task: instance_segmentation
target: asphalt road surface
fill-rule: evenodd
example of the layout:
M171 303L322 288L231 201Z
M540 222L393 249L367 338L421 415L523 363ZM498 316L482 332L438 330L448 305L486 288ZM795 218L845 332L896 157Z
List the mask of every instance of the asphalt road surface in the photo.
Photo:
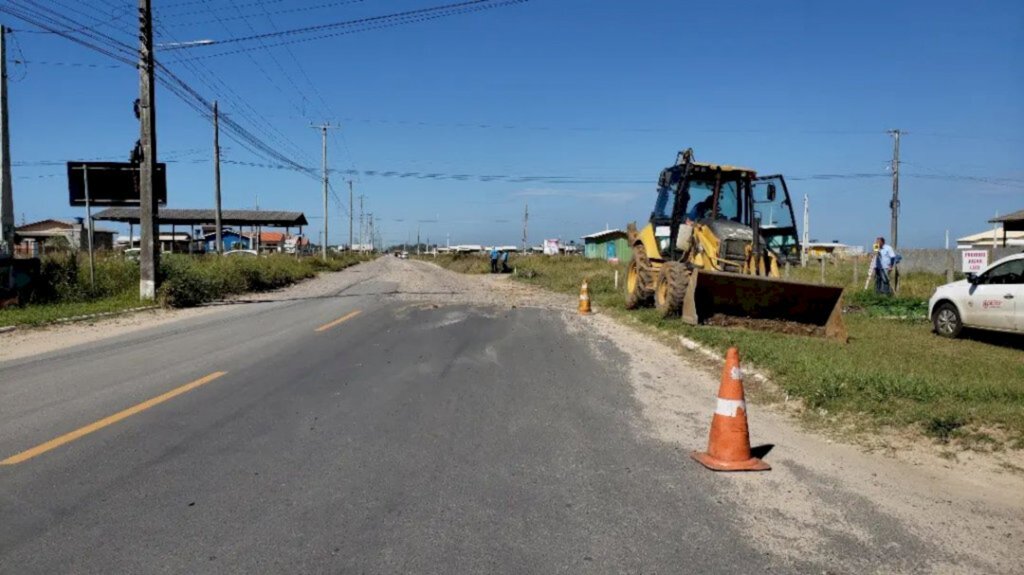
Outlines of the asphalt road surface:
M396 291L396 284L362 273L333 293L316 297L229 305L219 312L0 365L0 547L0 573L579 573L846 572L842 565L777 560L740 533L736 509L723 504L712 484L717 476L690 462L681 448L636 432L640 410L628 384L622 352L607 342L567 336L564 324L546 310L503 306L435 305L383 297ZM925 552L899 531L891 536L912 552Z

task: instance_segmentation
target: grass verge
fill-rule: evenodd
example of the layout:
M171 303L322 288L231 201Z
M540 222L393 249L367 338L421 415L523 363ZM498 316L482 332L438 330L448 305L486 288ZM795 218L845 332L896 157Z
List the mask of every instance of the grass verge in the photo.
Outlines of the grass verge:
M313 276L322 271L338 271L370 258L357 254L342 254L323 261L315 257L298 258L281 254L247 258L166 254L160 260L161 285L158 295L158 303L168 307L190 307L240 293L276 289ZM61 256L44 260L41 271L43 277L32 301L21 307L12 307L0 310L0 326L37 326L76 316L121 311L142 306L138 298L138 264L113 255L97 260L95 288L89 283L88 273L77 257Z
M950 340L935 336L920 310L923 299L945 278L921 274L900 298L879 298L863 292L863 274L857 291L846 296L854 311L844 314L851 340L845 345L814 338L741 329L684 325L678 318L663 319L652 309L625 311L622 291L614 288L614 273L619 270L620 287L624 285L625 265L571 257L524 256L510 262L519 270L515 280L563 293L577 294L582 278L588 278L593 306L618 317L630 317L666 335L683 335L722 352L730 346L739 346L744 360L770 372L775 383L789 396L802 399L807 417L839 427L894 433L908 430L957 447L981 450L1024 447L1024 339L1010 336L977 334L968 339ZM486 272L488 265L485 257L445 257L430 260L450 269Z

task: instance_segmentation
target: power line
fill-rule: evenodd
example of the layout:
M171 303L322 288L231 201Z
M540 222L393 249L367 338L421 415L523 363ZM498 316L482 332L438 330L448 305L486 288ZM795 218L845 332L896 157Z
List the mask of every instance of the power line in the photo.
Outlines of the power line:
M256 6L262 9L265 15L276 15L301 13L363 2L366 0L342 0L324 3L320 5L296 7L271 11L267 11L266 4L274 2L279 2L281 0L263 0L261 1L243 4L235 4L231 7L209 7L204 9L212 14L216 11L231 10L236 11L241 8L246 7L252 7ZM185 21L175 21L174 24L179 27L186 26L194 26L208 24L220 21L232 21L260 15L256 13L240 14L232 16L227 16L213 20Z
M321 34L269 44L263 44L262 48L269 48L283 46L367 31L426 21L498 8L527 2L530 0L506 0L498 2L491 0L474 0L474 1L435 7L382 16L365 18L295 29L216 41L200 45L179 47L179 49L187 49L247 42L263 39L313 33L321 31L348 27L348 30ZM243 53L254 48L242 48L233 50L198 56L194 59L205 59Z

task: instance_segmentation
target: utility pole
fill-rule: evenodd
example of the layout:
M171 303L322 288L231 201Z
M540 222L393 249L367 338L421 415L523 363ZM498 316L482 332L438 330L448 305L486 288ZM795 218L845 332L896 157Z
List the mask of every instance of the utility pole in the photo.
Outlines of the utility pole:
M374 232L373 217L373 213L367 213L368 221L368 232L371 248L371 252L375 251L375 241Z
M420 240L420 227L418 224L417 229L417 247L416 251L417 255L420 255L421 251L420 250L421 241Z
M348 181L349 193L349 214L350 218L349 241L349 250L353 249L354 208L353 201L353 182L350 178Z
M159 250L155 235L158 230L158 206L154 186L157 163L156 120L154 80L154 67L151 0L139 0L138 6L140 27L139 42L139 62L140 90L139 105L141 158L139 183L140 193L140 298L144 300L155 299L157 287L157 273L159 266Z
M527 241L528 219L528 201L524 205L523 233L522 235L523 251L525 255L528 251Z
M892 167L892 198L890 203L891 213L891 245L895 251L898 247L898 221L900 204L899 195L899 163L901 129L893 129L888 132L893 136L894 140Z
M219 255L223 253L222 228L222 217L221 186L219 134L219 114L218 103L215 99L213 103L214 137L214 166L215 188L215 233L216 251Z
M322 134L322 152L323 164L322 168L323 172L322 176L323 190L323 240L321 249L322 255L322 259L326 261L327 257L328 231L328 197L329 179L327 161L327 130L330 128L336 128L336 126L331 126L328 122L319 126L310 126L316 129L320 129Z
M809 213L809 197L805 193L803 204L803 230L801 256L801 266L806 267L807 263L808 245L810 240L809 229L810 216Z
M6 62L6 38L7 28L0 24L0 163L2 167L0 171L0 255L7 254L14 255L14 214L8 113L8 78Z
M362 251L362 248L365 243L365 227L364 204L365 195L359 195L360 201L359 235L360 251Z

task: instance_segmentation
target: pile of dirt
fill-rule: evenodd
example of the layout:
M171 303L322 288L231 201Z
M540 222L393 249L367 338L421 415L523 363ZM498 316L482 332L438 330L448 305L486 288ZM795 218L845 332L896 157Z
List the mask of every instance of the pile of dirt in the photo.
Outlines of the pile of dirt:
M754 330L788 334L821 337L825 336L825 327L778 319L768 319L730 316L716 313L705 321L706 325L726 327L739 327Z

